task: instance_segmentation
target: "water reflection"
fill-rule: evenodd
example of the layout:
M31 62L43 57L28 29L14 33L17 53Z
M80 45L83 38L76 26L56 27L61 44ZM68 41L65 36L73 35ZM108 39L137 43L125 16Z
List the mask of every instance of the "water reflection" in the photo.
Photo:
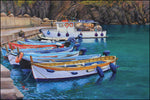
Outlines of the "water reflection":
M82 43L82 40L84 39L80 38L78 39L78 43Z
M22 78L23 74L20 68L17 68L15 65L11 70L10 72L11 76L12 79L15 80L22 80L23 78L23 76Z
M107 48L106 38L100 38L100 45L105 48Z
M107 48L107 44L106 41L107 43L106 38L96 38L94 39L78 39L78 41L81 45L81 43L86 43L84 44L89 43L87 44L91 43L99 44L99 45L103 47L101 48ZM94 45L95 44L93 44L93 45Z
M99 42L98 38L95 38L95 42Z
M20 67L21 66L13 66L10 70L11 77L12 79L17 81L18 80L24 82L31 80L33 77L33 76L31 71L27 73L24 73Z
M110 81L111 81L115 80L116 76L116 73L113 73L109 80Z
M87 77L75 79L66 80L62 81L55 81L41 82L37 82L36 87L36 89L38 93L42 93L51 91L55 91L54 90L58 92L67 91L80 88L83 87L84 87L95 84L98 85L99 85L105 80L107 80L111 78L113 74L113 73L109 71L110 72L106 72L104 77L103 78L99 78L101 77L97 75L94 75Z

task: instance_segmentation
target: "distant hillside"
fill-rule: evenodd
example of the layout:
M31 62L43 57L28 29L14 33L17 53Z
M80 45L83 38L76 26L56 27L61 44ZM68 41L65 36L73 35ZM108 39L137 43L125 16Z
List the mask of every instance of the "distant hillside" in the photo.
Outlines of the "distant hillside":
M38 0L32 1L20 0L12 1L2 0L1 3L1 12L4 12L8 14L12 13L16 16L21 15L28 14L31 16L36 16L42 18L42 19L48 17L46 18L57 20L66 19L64 18L71 19L80 19L93 20L97 21L101 24L143 24L150 23L149 16L149 1L125 1L121 0L111 1L107 1L103 0L95 1L88 0L84 1L80 0L80 1L73 0L67 1L46 1Z

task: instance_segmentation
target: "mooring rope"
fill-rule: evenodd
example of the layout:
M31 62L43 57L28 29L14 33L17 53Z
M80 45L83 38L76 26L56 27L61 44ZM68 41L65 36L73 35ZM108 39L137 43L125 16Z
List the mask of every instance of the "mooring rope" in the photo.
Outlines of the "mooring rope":
M24 82L28 79L32 72L32 70L24 81L23 79Z

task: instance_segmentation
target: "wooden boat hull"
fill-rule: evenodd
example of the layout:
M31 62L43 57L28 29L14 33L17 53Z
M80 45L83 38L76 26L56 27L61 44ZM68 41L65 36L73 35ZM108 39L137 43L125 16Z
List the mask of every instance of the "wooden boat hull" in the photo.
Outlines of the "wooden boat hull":
M76 60L87 59L93 58L97 58L101 56L100 54L94 54L92 55L85 55L79 56L81 55L77 56L68 57L58 58L47 58L47 59L48 61L49 63L50 61L53 62L51 61L52 60L57 62L64 62L69 61L70 58L70 61ZM26 58L25 57L20 61L19 65L20 63L21 69L31 69L31 64L29 56L28 58ZM46 62L46 59L45 61L46 58L33 58L33 61L39 63ZM51 60L48 60L49 59L52 59ZM39 59L41 60L38 60Z
M69 52L73 51L74 47L75 46L71 46L69 47L59 48L55 48L50 50L46 50L34 51L37 53L54 53L59 52L57 53L64 52Z
M70 52L62 52L56 53L58 52L50 53L32 53L34 52L30 53L32 52L26 53L24 53L24 56L28 56L41 57L46 57L44 58L49 57L55 57L53 58L58 57L67 57L75 55L79 55L79 51L74 51ZM11 53L16 55L18 54L15 53Z
M15 43L8 43L10 49L12 45L13 50L14 49L16 49L18 47L20 49L35 48L39 48L48 47L55 47L56 49L57 45L23 45ZM63 45L61 46L59 47L62 48L65 46Z
M34 63L32 58L31 57L32 71L33 75L35 79L41 79L39 80L46 79L58 79L73 78L77 77L86 76L98 73L102 77L103 72L111 69L114 73L117 66L116 65L116 60L117 60L116 56L105 56L103 57L95 58L83 60L73 61L67 62L51 63Z
M79 60L88 59L101 57L101 54L93 54L89 55L85 55L73 56L69 57L57 58L59 57L55 58L50 57L48 58L43 57L39 58L33 57L33 61L36 62L42 63L43 62L63 62L72 61ZM24 60L30 61L30 57L28 55L27 57L23 57Z
M72 46L69 47L61 48L48 47L40 48L31 48L23 49L19 49L19 52L28 53L33 53L31 52L36 53L49 53L62 52L69 52L73 50L75 48ZM3 58L4 56L7 57L7 53L6 48L1 48ZM17 49L14 49L13 52L16 53L17 53ZM9 53L11 50L12 49L8 49Z
M17 63L16 63L15 59L16 61L16 55L8 54L8 58L9 62L12 66L19 65L21 64Z
M39 34L37 35L39 39L39 40L43 41L41 40L49 40L60 41L64 41L68 40L68 37L47 37L41 36L44 34Z
M31 42L19 41L17 41L18 44L33 45L61 45L65 43L66 42L53 42L55 43L47 42L39 42L41 41L37 42L31 41L33 42L29 41Z
M23 49L19 49L19 52L27 52L25 53L30 52L42 52L40 51L46 52L46 53L54 48L55 47L46 47L42 48L31 48ZM7 53L6 48L1 48L3 58L5 55L7 58ZM17 49L14 49L13 52L17 53ZM11 52L11 49L8 49L8 52ZM58 48L57 47L57 49L58 49Z
M33 72L34 79L39 80L43 80L47 79L45 80L50 79L62 79L71 78L75 78L80 77L87 76L95 74L97 74L97 72L96 68L92 69L88 71L89 70L82 70L68 71L60 71L48 72L46 69L38 67L34 65L32 65L32 74ZM110 70L110 66L108 63L108 65L101 67L103 72L109 70ZM71 74L73 73L78 73L76 74ZM114 64L117 62L112 63Z
M73 52L61 53L48 53L44 54L30 53L25 53L24 56L31 56L29 55L40 58L40 57L44 58L43 57L47 58L45 57L53 57L51 58L55 57L54 58L56 57L61 58L69 56L78 56L79 55L79 51L77 51ZM8 53L8 59L11 65L21 65L19 63L15 63L17 62L15 61L17 56L17 54L13 53L9 52L11 53Z

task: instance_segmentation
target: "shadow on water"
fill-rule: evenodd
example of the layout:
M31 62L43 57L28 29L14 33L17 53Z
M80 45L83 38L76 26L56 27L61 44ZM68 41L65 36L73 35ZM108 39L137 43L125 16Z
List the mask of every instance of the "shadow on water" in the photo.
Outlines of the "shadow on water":
M31 71L29 72L24 73L20 67L21 66L13 66L10 71L11 77L12 79L18 81L25 82L29 81L27 82L32 81L30 82L36 81L34 79Z
M102 83L103 79L103 77L99 77L96 82L95 84L100 85Z
M93 75L85 78L86 77L75 79L71 79L62 81L58 80L60 81L53 81L53 80L45 82L37 82L36 85L36 91L39 93L43 93L53 91L62 92L63 90L63 92L67 91L71 91L82 88L87 87L91 86L89 85L95 85L93 84L100 85L103 81L108 80L113 77L114 77L113 73L111 72L106 72L104 77L102 79L101 77L97 75Z
M109 81L114 81L116 76L116 73L110 72L104 75L106 76L103 77L99 77L95 83L97 85L101 85L104 80L109 79Z
M112 75L109 80L110 81L114 81L116 77L116 73L112 73Z

